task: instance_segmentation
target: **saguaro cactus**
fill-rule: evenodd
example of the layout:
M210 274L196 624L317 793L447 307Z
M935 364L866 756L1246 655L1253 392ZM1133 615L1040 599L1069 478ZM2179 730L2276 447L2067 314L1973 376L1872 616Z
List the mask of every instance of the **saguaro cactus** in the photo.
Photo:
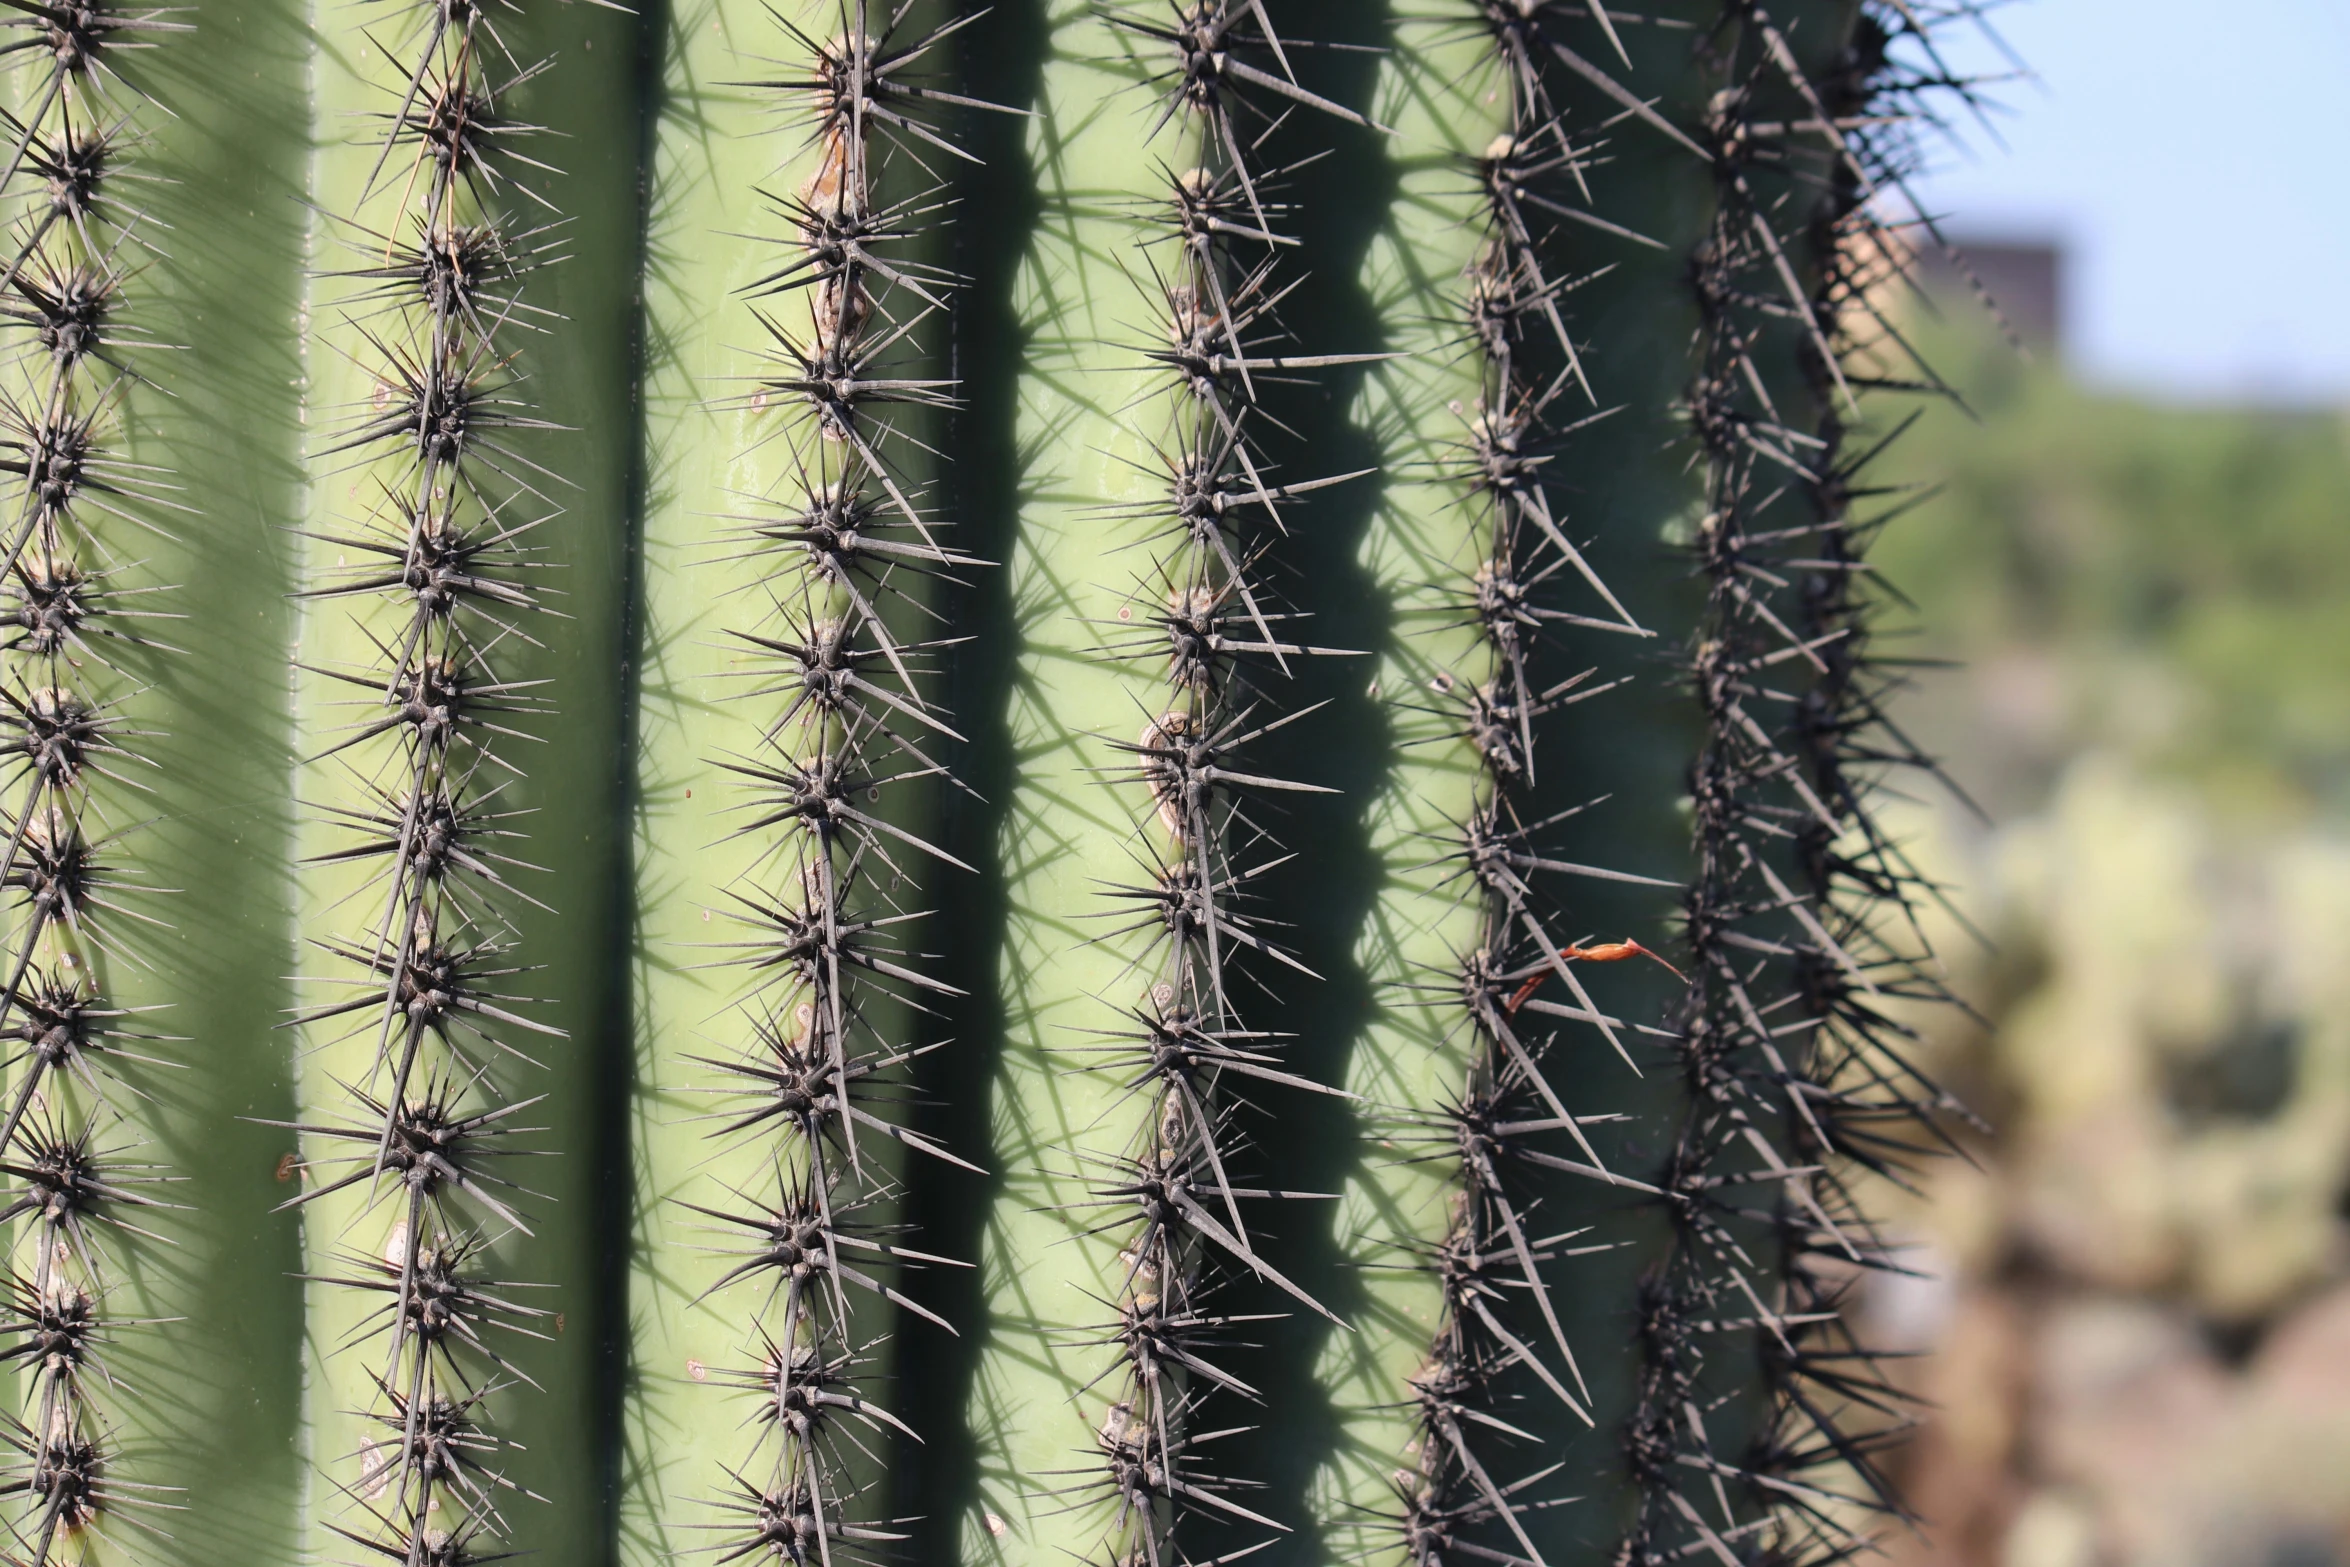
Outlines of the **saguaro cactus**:
M540 0L127 8L18 6L5 316L24 331L0 408L19 503L8 530L5 1037L17 1044L0 1143L19 1233L3 1357L18 1367L8 1560L317 1561L995 1561L1830 1562L1899 1505L1871 1463L1901 1415L1844 1307L1886 1252L1861 1199L1955 1113L1903 1057L1901 1007L1939 994L1903 913L1925 889L1869 814L1884 769L1928 766L1892 725L1869 646L1872 392L1931 390L1881 311L1925 225L1901 193L1950 4L1672 0L1636 14L1578 0L1021 0L722 0L641 11Z

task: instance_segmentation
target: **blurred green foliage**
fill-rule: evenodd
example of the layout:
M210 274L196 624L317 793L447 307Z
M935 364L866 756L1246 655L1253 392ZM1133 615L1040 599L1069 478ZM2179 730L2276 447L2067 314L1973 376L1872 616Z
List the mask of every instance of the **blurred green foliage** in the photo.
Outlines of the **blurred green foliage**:
M1875 555L1886 582L1916 604L1888 620L1927 628L1898 651L1959 660L1968 670L1957 695L1928 675L1918 701L1958 777L2016 807L2037 806L2066 756L2092 747L2119 748L2151 768L2189 780L2223 809L2271 814L2350 813L2350 417L2341 411L2165 405L2083 388L2049 355L2027 360L1992 332L1937 322L1923 333L1927 355L1963 393L1967 406L1929 405L1875 475L1919 488Z
M1873 561L1905 606L1889 605L1884 652L1953 662L1918 675L1896 712L1986 810L1987 821L1930 797L1890 813L1976 934L1928 912L1955 985L1990 1027L1952 1013L1920 1018L1931 1071L1989 1119L1990 1134L1881 1206L1919 1245L1920 1279L1879 1292L1886 1319L1915 1329L1915 1386L1935 1411L1895 1469L1932 1531L1889 1548L1891 1567L2165 1567L2350 1560L2350 1107L2350 414L2336 410L2168 405L2085 387L2050 355L2026 361L1955 303L1919 344L1965 396L1968 411L1933 402L1870 477L1903 488Z

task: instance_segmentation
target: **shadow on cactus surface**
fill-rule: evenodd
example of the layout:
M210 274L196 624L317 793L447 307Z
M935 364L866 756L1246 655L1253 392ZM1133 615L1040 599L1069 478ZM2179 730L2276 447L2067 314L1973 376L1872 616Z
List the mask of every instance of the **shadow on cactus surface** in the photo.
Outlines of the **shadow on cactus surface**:
M1904 504L1873 461L1936 381L1883 310L1930 228L1902 194L1926 126L1973 90L1937 64L1935 30L1978 22L1966 1L1132 0L773 0L24 5L12 11L4 430L7 939L10 1443L0 1560L997 1562L1836 1563L1907 1518L1877 1463L1908 1409L1846 1308L1857 1280L1898 1265L1859 1194L1936 1156L1966 1115L1911 1055L1917 1008L1944 998L1919 915L1937 893L1874 809L1886 777L1933 767L1888 718L1866 551Z

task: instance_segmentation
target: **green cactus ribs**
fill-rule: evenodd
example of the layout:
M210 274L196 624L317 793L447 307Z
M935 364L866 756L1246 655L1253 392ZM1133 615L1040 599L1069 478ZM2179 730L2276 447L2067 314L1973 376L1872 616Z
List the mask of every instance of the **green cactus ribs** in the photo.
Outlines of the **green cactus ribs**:
M909 1274L959 1264L911 1236L900 1201L907 1156L976 1176L973 1160L907 1124L936 1040L920 1038L928 1010L957 995L922 942L933 877L974 873L934 840L941 793L967 793L951 764L965 740L944 704L944 667L960 644L938 606L989 564L954 546L953 473L937 437L960 400L946 347L962 279L943 262L965 121L996 106L943 85L965 20L855 2L777 9L729 50L701 37L670 67L679 92L719 79L734 84L721 112L741 143L710 157L700 124L664 132L660 166L678 202L654 221L680 244L675 266L656 266L655 316L694 334L660 385L681 418L656 438L666 494L647 523L647 551L676 575L653 586L647 645L692 674L648 706L648 765L717 783L645 796L646 865L681 879L699 913L683 940L710 953L691 975L646 975L646 1221L664 1235L709 1237L710 1265L678 1271L652 1253L638 1279L650 1308L635 1346L651 1392L627 1502L635 1528L672 1549L860 1558L906 1537L885 1508L892 1455L927 1435L894 1410L886 1387L902 1318L918 1332L953 1331ZM766 226L707 249L708 225L757 204Z
M20 1366L21 1403L6 1418L8 1519L20 1560L43 1565L156 1533L173 1496L133 1446L129 1366L142 1362L165 1191L171 1178L148 1101L178 1051L158 1029L169 1000L146 983L169 925L139 839L156 790L155 705L142 697L164 654L169 593L140 556L191 517L175 475L140 449L136 430L169 345L155 336L147 270L163 256L141 192L146 127L168 115L138 54L174 44L189 24L166 10L27 5L7 19L9 52L21 55L0 188L8 219L1 313L10 343L0 391L0 470L14 495L0 537L6 632L0 639L0 723L9 735L1 880L12 902L0 1015L15 1077L0 1108L0 1166L17 1190L1 1216L15 1231L0 1354Z
M1329 1311L1264 1249L1266 1204L1314 1198L1253 1180L1251 1087L1335 1093L1283 1063L1284 1037L1249 1017L1257 996L1319 982L1263 907L1314 872L1276 836L1283 803L1329 789L1266 770L1267 742L1330 716L1295 696L1299 666L1343 652L1313 643L1288 596L1283 565L1324 494L1366 472L1275 474L1295 437L1267 406L1266 389L1386 358L1292 341L1279 312L1304 276L1284 263L1300 172L1264 164L1260 143L1286 115L1363 124L1361 115L1300 84L1275 24L1257 7L1196 5L1069 14L1054 28L1034 155L1045 208L1018 295L1033 344L1017 391L1030 480L1010 567L1022 641L1012 743L1028 753L1002 843L1012 903L998 975L1009 1033L996 1088L1013 1151L982 1263L995 1298L974 1394L974 1418L1013 1444L982 1456L982 1516L966 1528L967 1550L1065 1551L1091 1561L1156 1562L1194 1551L1244 1550L1289 1528L1251 1504L1261 1481L1220 1468L1216 1446L1264 1395L1230 1368L1228 1351L1265 1317L1225 1303L1243 1281L1278 1296L1283 1310Z
M1892 1257L1865 1199L1945 1141L1955 1109L1912 1059L1909 1008L1946 999L1909 912L1933 891L1874 813L1884 778L1933 766L1899 731L1867 546L1902 505L1869 476L1899 398L1938 390L1881 310L1931 226L1904 190L1951 80L1932 48L1965 1L1217 0L689 0L637 12L571 0L264 0L178 9L20 2L11 10L0 188L0 681L0 1170L9 1182L0 1558L23 1563L894 1562L1645 1564L1696 1558L1829 1567L1902 1507L1880 1467L1905 1409L1847 1303Z
M625 120L582 137L592 95L626 72L627 26L547 8L422 7L384 15L323 11L317 111L336 136L315 155L307 568L296 692L303 830L300 1167L312 1316L313 1550L467 1561L526 1543L583 1550L602 1532L591 1509L544 1510L567 1470L596 1464L584 1364L599 1305L579 1293L598 1226L590 1203L598 962L608 961L613 791L608 763L619 616L611 576L624 471L592 422L618 418L625 345L601 327L631 271L626 196L581 195L553 159L582 156L593 171L630 140Z

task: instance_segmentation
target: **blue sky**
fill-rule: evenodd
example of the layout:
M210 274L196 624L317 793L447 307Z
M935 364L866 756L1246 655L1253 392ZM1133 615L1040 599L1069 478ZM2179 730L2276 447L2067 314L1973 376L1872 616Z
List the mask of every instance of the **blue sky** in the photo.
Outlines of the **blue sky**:
M1999 32L2039 77L1993 89L2010 112L1995 118L2005 149L1970 124L1963 151L1943 151L1921 193L1963 233L2061 239L2068 249L2068 351L2077 368L2097 383L2176 397L2350 401L2350 0L2016 0L1993 13ZM1961 28L1953 58L1973 71L2006 71L2005 59Z

